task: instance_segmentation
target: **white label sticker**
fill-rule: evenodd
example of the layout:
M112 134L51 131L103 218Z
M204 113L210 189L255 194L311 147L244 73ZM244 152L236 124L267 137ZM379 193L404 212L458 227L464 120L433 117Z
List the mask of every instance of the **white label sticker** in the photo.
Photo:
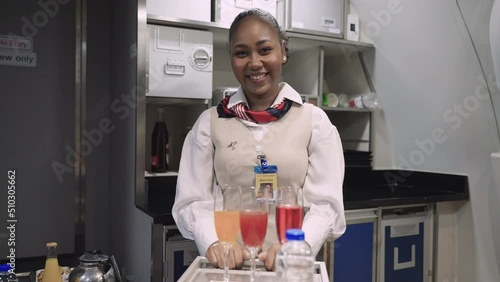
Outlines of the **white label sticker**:
M335 28L336 26L336 20L334 18L322 17L321 18L321 22L323 27L331 28Z
M36 53L32 52L0 52L0 65L20 66L27 67L35 67L37 63L37 58Z
M0 35L0 49L7 49L17 51L33 51L33 42L32 38L18 37L16 36Z
M413 224L408 224L392 225L390 231L391 229L390 237L392 238L410 236L414 235L418 235L420 232L419 223L411 223Z

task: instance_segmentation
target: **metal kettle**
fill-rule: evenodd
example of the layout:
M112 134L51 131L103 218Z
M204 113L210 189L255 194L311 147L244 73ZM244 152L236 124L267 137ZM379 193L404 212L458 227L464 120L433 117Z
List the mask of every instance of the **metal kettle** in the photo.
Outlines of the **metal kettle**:
M85 253L79 258L80 262L80 265L74 268L71 272L69 276L69 282L122 282L121 276L117 265L114 256L109 257L105 255L93 253Z

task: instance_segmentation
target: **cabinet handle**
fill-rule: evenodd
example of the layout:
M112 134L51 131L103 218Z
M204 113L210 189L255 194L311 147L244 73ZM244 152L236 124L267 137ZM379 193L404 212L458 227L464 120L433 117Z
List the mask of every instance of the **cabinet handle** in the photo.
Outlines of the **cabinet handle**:
M416 249L415 245L412 245L411 248L411 261L403 262L399 262L399 248L397 247L394 248L394 270L399 270L404 269L411 268L415 267L416 255Z

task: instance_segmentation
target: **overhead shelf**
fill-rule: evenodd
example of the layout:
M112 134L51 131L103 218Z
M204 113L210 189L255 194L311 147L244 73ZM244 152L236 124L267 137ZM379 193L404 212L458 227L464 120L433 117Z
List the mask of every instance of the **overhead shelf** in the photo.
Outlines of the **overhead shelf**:
M301 50L306 49L313 48L318 46L322 46L325 51L325 56L346 55L354 53L354 52L363 51L375 48L373 44L355 41L340 39L332 37L288 31L287 34L290 40L290 48L292 52L295 49Z
M292 31L286 32L290 39L290 44L289 48L291 53L319 46L322 46L325 50L325 55L330 56L351 54L353 52L363 51L365 50L374 49L374 45L369 43L347 40L331 37ZM213 33L214 47L227 47L228 43L228 29L227 27L215 22L209 22L159 16L148 14L147 17L147 24L152 24L194 29L198 30L209 31Z
M158 16L149 14L147 16L147 24L151 24L160 25L170 26L200 30L213 32L214 45L217 47L221 47L227 45L228 37L228 28L218 23L192 20L169 17Z
M160 97L156 97L146 96L146 103L147 105L168 106L173 105L177 106L181 106L186 105L184 106L201 105L209 105L211 100L207 99L184 98Z

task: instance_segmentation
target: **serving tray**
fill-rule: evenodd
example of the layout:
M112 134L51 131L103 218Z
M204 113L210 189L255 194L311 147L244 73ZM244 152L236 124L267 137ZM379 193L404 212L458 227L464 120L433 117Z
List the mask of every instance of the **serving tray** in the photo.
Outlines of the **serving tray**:
M216 282L223 281L224 269L216 269L211 266L206 258L199 255L188 268L177 282ZM242 270L229 270L230 278L230 282L243 282L250 281L250 264L247 260ZM274 272L266 271L262 262L257 260L256 265L256 273L255 280L261 282L276 281L276 273ZM327 270L324 262L315 261L315 265L316 273L314 277L314 282L328 282L329 280Z

